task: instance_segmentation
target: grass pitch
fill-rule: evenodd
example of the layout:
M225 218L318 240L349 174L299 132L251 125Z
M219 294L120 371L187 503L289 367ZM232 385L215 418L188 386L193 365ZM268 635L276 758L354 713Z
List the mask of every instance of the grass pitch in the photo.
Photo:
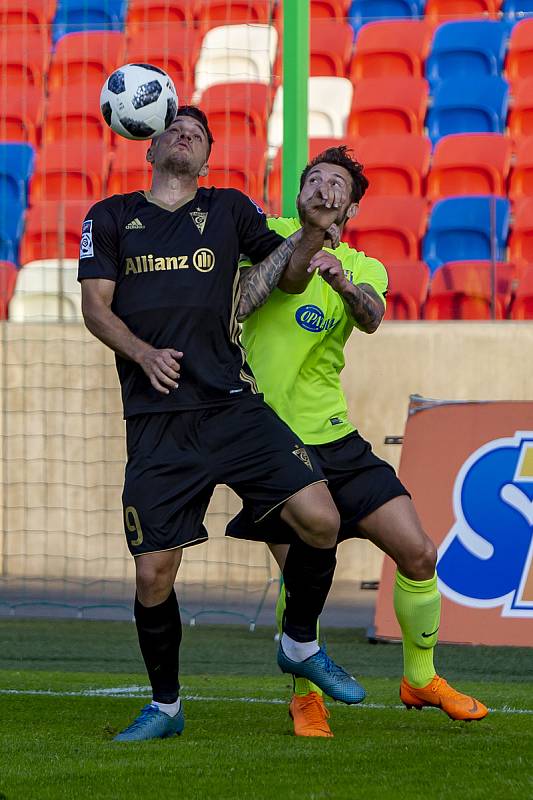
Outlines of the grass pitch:
M0 800L76 800L174 798L189 800L337 799L392 800L458 800L527 800L533 797L533 652L529 649L440 646L436 668L454 684L484 700L494 711L481 723L454 723L438 710L409 711L399 706L398 688L401 671L401 648L396 645L368 645L362 631L332 630L325 633L331 655L360 677L368 692L367 702L357 707L330 704L333 740L296 739L286 712L291 683L277 671L272 628L249 633L244 627L204 626L184 630L182 676L186 729L180 738L129 745L112 744L111 739L150 698L133 624L61 621L2 620L0 626Z

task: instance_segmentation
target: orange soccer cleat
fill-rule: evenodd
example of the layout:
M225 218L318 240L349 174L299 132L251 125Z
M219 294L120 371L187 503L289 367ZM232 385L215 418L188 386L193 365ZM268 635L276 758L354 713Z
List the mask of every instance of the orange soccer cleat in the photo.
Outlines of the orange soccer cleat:
M487 715L488 711L487 707L472 697L459 692L449 685L444 679L436 675L431 682L422 688L416 688L411 686L404 677L400 687L400 699L408 709L413 707L419 710L424 706L431 706L440 708L453 720L460 720L469 721L481 719Z
M315 692L311 692L306 695L293 695L289 708L289 714L293 720L294 724L294 731L296 736L317 737L325 737L332 738L333 734L327 721L330 715L324 703L323 697Z

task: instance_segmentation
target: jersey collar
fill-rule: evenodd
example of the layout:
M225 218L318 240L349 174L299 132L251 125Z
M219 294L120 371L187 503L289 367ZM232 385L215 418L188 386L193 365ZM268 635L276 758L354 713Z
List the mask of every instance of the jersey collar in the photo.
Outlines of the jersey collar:
M144 196L147 201L161 208L170 212L173 212L178 210L189 203L193 200L197 193L196 191L193 193L185 197L181 200L175 204L171 205L153 197L151 191L147 190L143 191Z

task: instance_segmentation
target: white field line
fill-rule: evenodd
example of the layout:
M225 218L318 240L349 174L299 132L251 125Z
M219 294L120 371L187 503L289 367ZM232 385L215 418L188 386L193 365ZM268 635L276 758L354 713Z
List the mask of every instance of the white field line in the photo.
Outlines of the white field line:
M74 691L32 690L6 689L0 689L0 695L63 697L98 697L121 698L148 698L151 694L149 687L141 686L130 686L128 687L121 687L89 689ZM211 702L225 702L274 705L287 705L287 699L239 697L207 696L195 694L181 694L182 699L186 701ZM399 704L392 706L386 704L370 703L363 703L352 708L380 710L404 710L404 706ZM501 708L490 708L489 711L495 713L533 715L533 709L522 709L505 706Z

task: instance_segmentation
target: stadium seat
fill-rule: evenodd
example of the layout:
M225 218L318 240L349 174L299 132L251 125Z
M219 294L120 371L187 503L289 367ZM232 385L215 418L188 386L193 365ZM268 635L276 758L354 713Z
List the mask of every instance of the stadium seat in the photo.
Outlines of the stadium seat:
M337 77L343 77L347 76L353 48L353 30L348 23L325 19L310 20L310 75Z
M19 200L0 195L0 260L5 261L18 262L18 255L19 243L23 230L24 225L25 205Z
M53 22L52 33L53 43L57 42L65 34L78 31L101 30L123 30L127 0L59 0Z
M79 245L81 233L81 224L88 210L88 203L84 201L69 201L65 203L58 201L43 201L32 206L27 215L24 236L21 241L20 260L21 265L34 260L48 259L69 258L73 259L79 257Z
M364 167L364 172L370 183L365 197L375 195L424 195L424 182L430 165L431 145L429 139L422 135L396 134L398 135L379 135L359 138L354 154Z
M149 189L151 184L152 168L146 160L146 153L150 144L150 141L129 141L121 137L117 137L116 147L112 157L107 187L107 195L127 193L139 190Z
M428 99L428 84L424 78L369 78L360 80L355 87L351 109L348 121L348 133L352 135L371 136L378 134L422 134Z
M100 97L101 85L95 82L78 85L68 85L50 94L47 107L45 122L43 126L43 143L86 138L90 141L96 142L103 141L109 145L111 138L111 130L104 121L100 111Z
M0 320L7 320L9 303L13 294L18 271L14 263L7 261L0 261Z
M425 14L427 19L436 23L456 20L462 18L475 17L481 17L491 19L497 19L501 4L501 0L427 0L425 10Z
M508 194L510 199L514 202L520 200L525 197L533 197L533 136L521 138L515 146L515 155L513 167L509 183L509 189Z
M27 85L38 87L42 92L44 80L50 57L50 49L48 41L41 33L28 26L17 30L17 46L13 47L13 34L9 33L9 28L0 28L0 80L2 85L9 86L12 93L19 91L24 92Z
M436 270L432 277L429 296L424 307L424 319L429 320L449 319L476 320L500 319L504 318L511 296L514 274L514 266L507 263L496 263L492 273L493 266L490 261L458 261L444 264ZM494 308L493 307L493 284L495 289Z
M271 88L265 84L249 83L229 83L227 84L215 84L204 91L198 101L199 106L205 111L209 120L209 125L215 139L236 136L242 138L248 136L266 142L267 124L267 118L271 103Z
M505 128L509 96L508 82L499 77L494 76L477 79L471 82L460 80L445 80L436 85L433 95L433 102L428 111L426 122L429 136L433 143L446 135L456 133L503 133Z
M200 180L200 185L207 186L213 185L219 188L229 187L238 189L251 197L256 201L261 202L263 197L266 162L266 155L264 141L251 141L248 137L243 140L231 135L229 139L216 141L209 159L209 172L207 177Z
M484 134L469 134L446 135L436 143L428 179L427 197L432 200L455 195L481 195L485 194L507 196L507 180L511 164L512 144L510 139L501 134L490 133Z
M380 20L400 18L412 18L416 19L423 15L423 0L353 0L348 12L348 20L356 32L363 24L374 22Z
M195 87L198 95L208 87L216 83L239 82L260 82L269 84L278 42L278 33L272 25L231 25L214 28L206 33L202 41L201 48L195 71Z
M523 199L515 205L514 212L514 219L509 239L509 258L518 265L523 265L524 263L533 264L533 197L528 197Z
M32 145L21 143L8 143L0 142L0 198L8 207L12 203L25 207L28 203L28 187L30 178L34 170L35 160L35 151Z
M525 17L533 16L533 0L504 0L501 9L503 16L513 24L521 20Z
M533 319L533 264L525 268L520 277L516 291L510 314L510 318L516 320L529 320Z
M124 63L125 55L125 35L119 32L107 31L72 32L67 34L58 41L52 59L48 76L48 92L60 90L65 86L71 84L81 84L85 82L96 83L101 87L108 76L118 67Z
M436 29L430 53L426 63L426 76L432 85L443 80L475 80L479 77L501 76L505 58L507 41L507 27L505 23L487 20L446 22Z
M38 134L42 120L44 98L42 88L35 86L28 86L22 91L9 91L9 84L1 84L0 89L0 141L27 142L35 146L38 138Z
M346 239L350 245L361 251L386 263L390 261L419 261L420 240L424 233L427 214L426 202L424 198L404 196L400 197L387 197L377 196L364 199L355 218L350 221L345 229Z
M130 37L127 47L127 62L132 63L148 63L169 73L175 85L181 103L184 97L189 98L193 87L194 66L198 57L200 42L198 35L193 29L180 25L158 25L149 25Z
M103 142L90 142L86 139L68 140L45 144L38 153L35 172L31 186L31 198L33 202L44 200L86 200L88 204L101 199L109 165L110 150Z
M342 21L346 19L351 0L310 0L310 15L311 19L320 18L330 18ZM277 3L276 10L280 8L281 3Z
M509 227L510 205L508 200L489 196L482 197L458 197L443 199L435 204L431 212L426 235L423 243L422 256L432 272L444 263L452 261L475 260L504 260Z
M416 261L410 262L389 262L386 265L388 276L387 306L385 316L385 320L415 320L421 318L421 311L426 299L429 285L430 274L427 265L423 262Z
M194 23L193 13L194 7L194 0L129 0L126 21L126 30L129 35L133 35L143 30L148 26L165 24L173 26L182 24L191 29Z
M194 15L197 26L204 32L215 27L236 24L262 24L267 25L271 23L273 3L269 0L196 0L194 8Z
M51 23L56 9L56 0L7 0L3 0L0 6L0 29L6 26L18 26L20 30L31 25L35 31L39 27L42 31L46 31L46 27Z
M521 137L533 135L533 76L516 82L513 86L513 102L509 111L508 123L509 133L517 140Z
M512 86L517 81L533 76L533 17L532 19L522 20L516 23L511 32L505 69L506 78Z
M404 20L382 21L365 24L358 32L349 75L354 84L364 78L407 77L424 78L424 63L428 55L432 36L431 28L422 20Z
M81 294L77 278L77 259L66 259L62 261L52 260L44 260L27 263L19 272L14 292L9 307L9 318L11 322L39 322L78 321L82 320L81 305Z
M353 90L350 81L344 78L321 77L315 76L309 78L308 91L308 137L325 137L340 138L346 133L346 121L349 113ZM283 87L279 87L275 96L271 115L268 124L268 134L269 154L272 159L275 155L277 148L281 146L283 139Z

